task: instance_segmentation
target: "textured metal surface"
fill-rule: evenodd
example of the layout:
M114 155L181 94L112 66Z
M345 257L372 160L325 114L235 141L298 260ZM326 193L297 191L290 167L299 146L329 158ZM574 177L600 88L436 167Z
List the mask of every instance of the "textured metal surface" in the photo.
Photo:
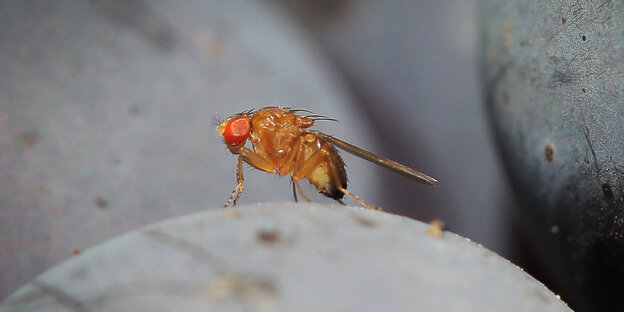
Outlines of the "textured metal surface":
M527 217L525 226L537 255L541 257L562 293L574 307L589 311L624 310L621 295L624 291L624 124L624 3L616 1L569 1L551 2L529 1L485 1L481 4L486 91L491 117L506 166Z
M47 272L9 297L0 307L1 311L261 311L571 311L552 292L508 261L481 246L449 232L437 238L427 234L428 225L411 219L357 207L331 206L316 204L264 204L217 210L189 215L140 229L88 250Z
M341 124L324 123L319 128L361 145L366 145L368 138L338 80L294 23L267 4L254 1L186 1L183 6L177 1L0 1L0 299L52 265L93 244L148 223L224 204L235 184L235 159L216 135L214 119L216 112L224 117L244 110L270 105L294 106L338 118ZM241 203L275 200L292 201L291 190L287 180L246 169L247 185ZM361 169L363 178L353 183L374 203L379 181ZM348 162L350 170L359 170L364 162Z

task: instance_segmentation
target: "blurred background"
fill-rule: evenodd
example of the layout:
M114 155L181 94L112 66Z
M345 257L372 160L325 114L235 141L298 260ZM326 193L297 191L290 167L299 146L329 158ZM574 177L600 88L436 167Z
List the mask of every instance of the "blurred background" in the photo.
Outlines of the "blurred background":
M477 4L464 0L381 1L359 0L172 1L114 0L24 2L0 1L0 231L0 299L50 267L91 246L138 227L193 212L222 207L234 187L236 157L230 154L215 133L215 120L246 110L273 105L300 108L340 120L336 122L320 122L315 128L438 178L437 187L424 186L344 153L352 192L390 212L426 222L441 217L449 230L481 244L516 263L557 292L559 286L527 249L527 242L514 231L518 214L492 133L482 94L480 55L482 51ZM247 169L245 190L240 203L293 201L290 180ZM313 200L330 203L304 183Z

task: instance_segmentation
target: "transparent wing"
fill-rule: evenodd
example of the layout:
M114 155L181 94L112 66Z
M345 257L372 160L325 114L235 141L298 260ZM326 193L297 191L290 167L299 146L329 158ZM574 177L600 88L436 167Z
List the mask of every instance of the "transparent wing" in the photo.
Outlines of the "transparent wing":
M381 157L363 149L324 133L313 130L307 130L310 132L325 139L341 149L354 155L360 157L378 165L394 171L401 174L416 180L418 182L430 185L434 185L438 182L436 179L413 169L389 159Z

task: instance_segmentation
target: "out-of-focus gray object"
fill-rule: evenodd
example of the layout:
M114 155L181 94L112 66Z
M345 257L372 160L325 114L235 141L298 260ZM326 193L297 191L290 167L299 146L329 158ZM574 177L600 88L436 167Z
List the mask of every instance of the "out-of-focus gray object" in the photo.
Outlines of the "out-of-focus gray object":
M140 229L88 250L47 272L13 294L0 307L3 311L294 311L571 311L552 292L513 264L481 246L449 232L445 232L439 237L428 235L428 224L385 213L347 205L291 204L252 205L193 214Z
M224 118L240 111L271 105L293 106L338 118L341 124L322 124L319 128L346 139L357 137L357 143L366 145L368 138L362 124L354 114L341 85L312 45L291 21L268 3L253 1L98 1L0 1L0 299L52 265L86 247L139 226L178 215L223 205L235 185L235 157L229 153L215 132L214 114L220 112ZM240 203L272 200L292 200L291 189L286 179L246 170L247 184ZM362 191L373 196L380 187L371 174L357 182ZM358 170L363 162L349 163L350 170Z
M624 3L617 1L575 1L571 2L505 1L481 1L481 11L487 103L504 160L515 189L522 202L526 222L522 224L526 232L528 244L545 265L545 270L554 280L556 287L575 309L586 311L620 311L624 310L624 180Z
M382 198L378 201L400 214L410 216L420 220L443 218L452 230L474 240L503 255L511 255L513 248L509 241L509 208L513 201L488 128L487 119L480 97L477 57L478 37L476 14L473 1L397 0L390 3L374 0L344 0L326 1L304 0L275 0L291 8L302 17L341 73L347 78L369 126L377 133L375 145L370 149L436 177L439 182L435 189L419 186L409 180L378 169L382 179Z

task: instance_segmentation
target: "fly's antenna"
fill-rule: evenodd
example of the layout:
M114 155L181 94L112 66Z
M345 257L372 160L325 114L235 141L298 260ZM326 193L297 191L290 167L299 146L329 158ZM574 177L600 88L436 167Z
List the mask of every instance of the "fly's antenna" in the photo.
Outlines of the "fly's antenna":
M216 112L214 116L213 114L213 121L215 126L217 126L221 124L224 121L220 113L218 112Z

